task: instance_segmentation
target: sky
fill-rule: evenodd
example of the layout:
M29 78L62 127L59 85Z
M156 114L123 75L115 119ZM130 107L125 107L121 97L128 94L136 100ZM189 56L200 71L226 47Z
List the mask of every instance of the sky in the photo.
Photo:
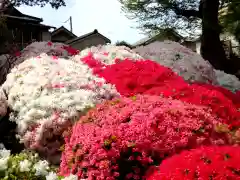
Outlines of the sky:
M114 43L118 41L124 40L131 44L136 42L145 37L142 32L135 27L138 25L135 21L127 19L124 14L121 10L121 6L118 0L66 0L66 7L61 7L57 10L53 9L49 6L42 7L33 6L35 7L22 6L18 8L22 13L38 17L44 19L43 24L44 24L56 27L64 26L70 30L70 26L69 21L65 23L64 22L69 19L72 15L73 33L79 36L91 32L96 29L102 34L110 39Z

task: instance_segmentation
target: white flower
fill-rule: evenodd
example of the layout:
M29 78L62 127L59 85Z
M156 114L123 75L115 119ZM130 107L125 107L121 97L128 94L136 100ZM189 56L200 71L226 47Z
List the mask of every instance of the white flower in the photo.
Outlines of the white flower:
M72 175L68 175L70 176L64 178L63 180L78 180L78 176L76 175L70 174Z
M8 167L8 163L9 157L4 157L6 158L0 158L0 171L3 171L7 169Z
M41 161L41 160L35 164L33 168L37 171L36 172L35 175L38 176L46 176L48 174L49 166L48 162L45 160Z
M30 171L31 162L27 160L24 160L19 163L20 171L21 172L26 172Z
M94 58L95 58L100 61L104 64L108 65L110 64L114 64L116 58L122 60L126 58L129 58L134 60L141 59L143 58L129 48L124 46L105 45L100 45L96 47L94 46L90 47L92 48L87 48L80 52L79 55L71 57L73 58L71 59L77 62L78 62L80 58L82 58L86 56L90 53L92 53Z
M0 158L6 158L10 156L10 150L2 149L0 151Z
M56 173L52 172L51 172L46 176L46 180L58 180L58 177Z
M56 59L53 57L46 54L42 54L37 57L32 57L27 59L19 65L14 67L2 86L8 96L8 104L15 113L12 113L11 120L16 122L18 126L18 130L20 137L20 141L30 145L26 148L38 147L33 150L44 150L49 157L51 157L50 150L53 154L54 149L59 150L58 142L53 145L46 142L55 135L60 136L65 129L69 126L71 122L79 119L79 118L87 107L91 107L105 99L118 96L119 94L114 86L105 83L103 79L97 77L93 74L91 69L80 61L76 62L60 58ZM101 82L107 84L104 87L94 86L94 82ZM34 132L31 128L35 128Z

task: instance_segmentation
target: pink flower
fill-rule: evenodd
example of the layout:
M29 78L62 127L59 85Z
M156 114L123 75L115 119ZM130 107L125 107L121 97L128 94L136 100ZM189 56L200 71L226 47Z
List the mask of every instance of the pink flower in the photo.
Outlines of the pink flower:
M115 99L96 106L96 108L91 110L76 123L69 135L65 137L65 150L62 155L62 160L60 168L60 173L65 176L74 171L77 174L81 174L80 178L85 178L94 179L100 176L104 179L115 176L117 173L122 180L128 177L131 172L134 179L141 179L144 175L147 169L156 162L160 163L165 157L179 152L185 149L197 147L203 145L209 145L219 143L228 144L227 134L221 133L216 133L215 128L222 120L212 116L210 110L200 106L196 106L179 101L160 97L158 96L138 95L128 98Z

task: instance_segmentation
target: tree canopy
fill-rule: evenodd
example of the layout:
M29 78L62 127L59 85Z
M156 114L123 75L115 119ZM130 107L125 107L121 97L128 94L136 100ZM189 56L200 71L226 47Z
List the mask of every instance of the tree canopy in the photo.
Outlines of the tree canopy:
M228 32L234 35L237 41L240 43L240 9L240 4L239 0L232 0L225 9L226 12L222 15L221 19L221 23L224 28L224 31Z
M158 31L166 28L170 28L178 31L179 30L184 33L184 32L188 35L196 36L196 30L201 30L201 19L203 18L202 11L202 4L203 0L119 0L122 5L122 9L126 14L129 19L133 19L139 21L139 27L145 31L149 33ZM219 8L223 7L231 0L219 0Z
M0 0L0 9L3 9L10 4L14 5L15 6L25 5L30 6L38 6L43 7L48 4L52 6L50 7L57 9L62 6L66 6L65 1L66 0Z
M219 23L219 17L218 19L220 9L230 5L233 2L237 2L237 0L119 0L122 5L122 9L125 13L128 18L136 20L139 24L140 29L141 28L146 32L150 33L154 33L158 32L163 29L169 28L179 32L184 35L184 33L189 36L196 36L201 35L201 54L203 58L207 60L217 69L225 70L225 72L232 73L237 70L235 67L234 71L227 58L225 52L220 39L220 34L223 29ZM200 34L196 33L200 31Z

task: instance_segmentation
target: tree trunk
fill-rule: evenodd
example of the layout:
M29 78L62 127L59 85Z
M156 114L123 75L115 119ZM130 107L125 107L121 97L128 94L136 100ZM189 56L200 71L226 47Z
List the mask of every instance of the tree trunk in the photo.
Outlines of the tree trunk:
M229 70L227 60L224 49L220 40L220 35L221 29L218 20L218 18L219 0L201 0L202 22L202 27L201 48L201 53L202 57L210 62L215 69L223 70L226 72L230 73Z

